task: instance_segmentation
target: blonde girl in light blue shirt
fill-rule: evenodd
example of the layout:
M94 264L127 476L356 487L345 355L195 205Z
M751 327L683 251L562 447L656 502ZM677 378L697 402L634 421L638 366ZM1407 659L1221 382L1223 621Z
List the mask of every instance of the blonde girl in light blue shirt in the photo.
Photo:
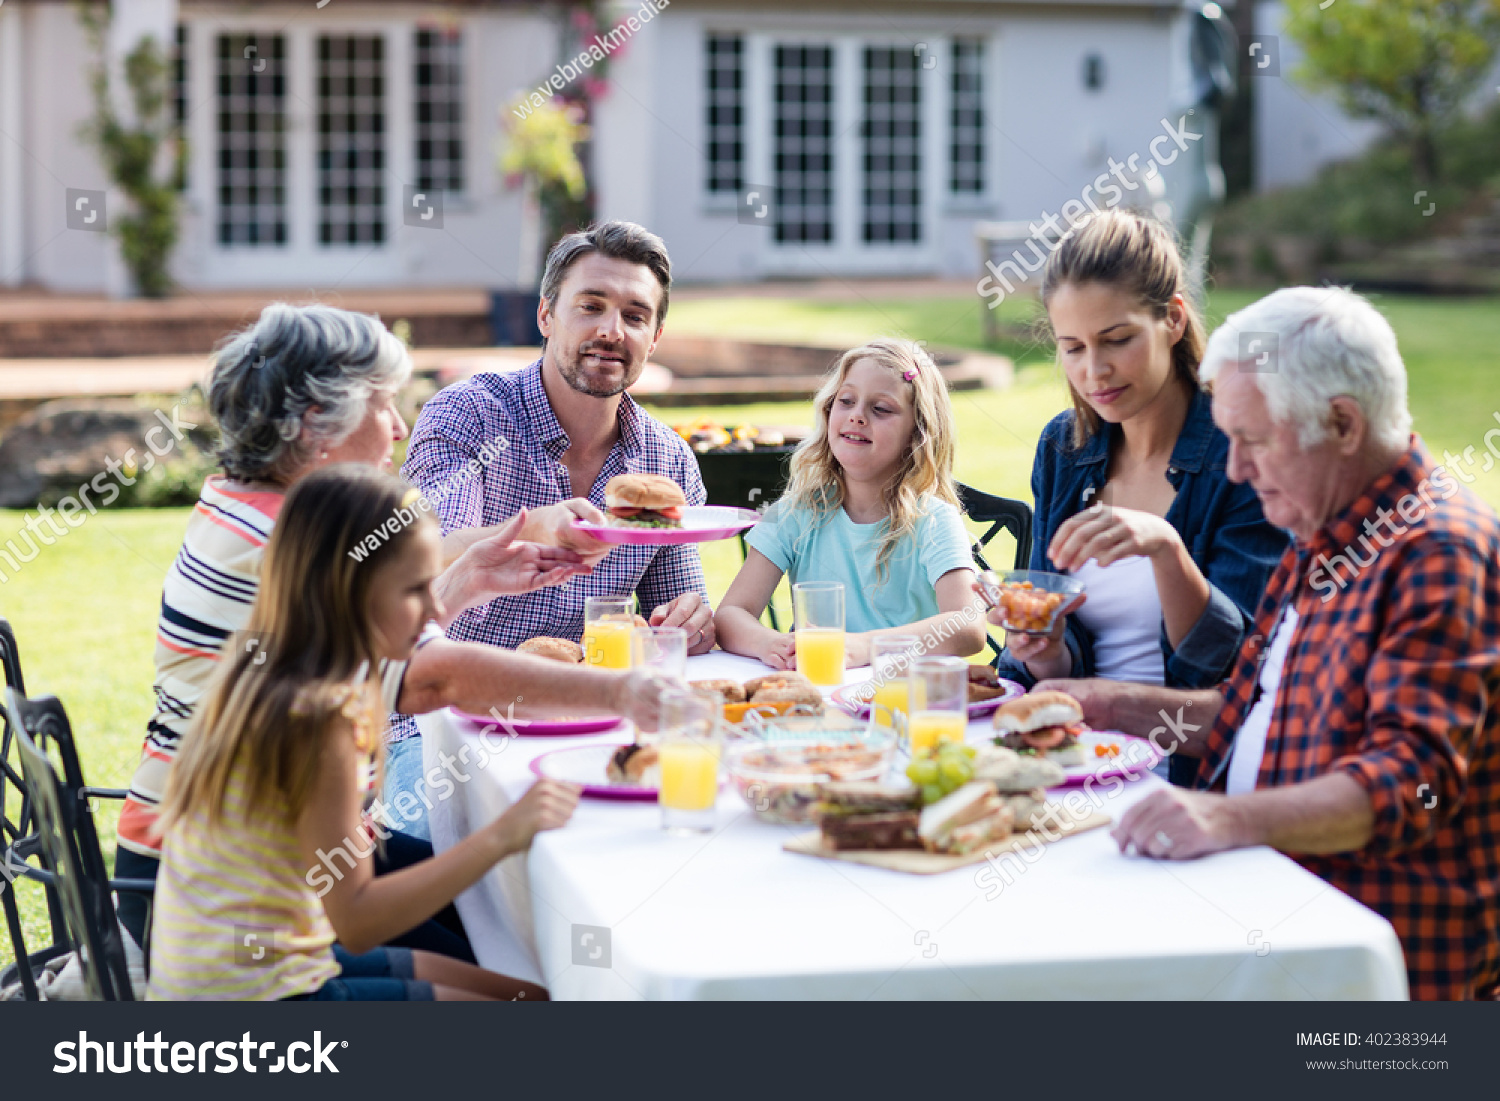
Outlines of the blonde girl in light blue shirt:
M815 398L816 422L811 434L792 456L790 483L784 495L747 535L748 555L715 616L720 645L727 651L757 658L776 670L796 668L793 638L761 625L759 618L784 574L791 581L841 581L846 590L846 663L851 668L869 664L871 641L880 634L914 634L932 641L926 652L968 657L985 646L985 623L972 588L973 566L952 472L956 429L946 384L927 352L908 340L878 339L843 353Z

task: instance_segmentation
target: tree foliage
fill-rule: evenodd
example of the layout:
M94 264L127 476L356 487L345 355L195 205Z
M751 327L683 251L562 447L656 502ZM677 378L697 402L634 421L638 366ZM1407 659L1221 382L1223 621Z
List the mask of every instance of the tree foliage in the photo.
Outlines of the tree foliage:
M1350 115L1380 120L1410 146L1416 177L1424 183L1439 180L1443 168L1435 133L1456 114L1493 65L1500 43L1500 0L1335 0L1325 8L1316 0L1286 0L1285 31L1305 50L1305 61L1296 76L1313 89L1332 92Z
M123 120L115 107L104 40L109 16L94 8L83 7L81 17L97 57L90 76L94 113L84 127L84 136L96 146L110 181L128 198L131 210L111 218L112 230L121 243L121 254L139 292L148 297L164 297L172 287L168 264L179 235L179 196L186 168L186 151L169 94L173 67L156 38L145 36L123 60L123 75L130 96L132 121ZM164 172L161 162L170 160Z

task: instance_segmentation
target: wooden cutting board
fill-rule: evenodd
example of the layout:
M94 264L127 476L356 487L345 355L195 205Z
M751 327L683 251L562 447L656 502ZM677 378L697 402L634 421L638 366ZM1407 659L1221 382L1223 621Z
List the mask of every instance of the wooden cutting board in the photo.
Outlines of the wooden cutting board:
M988 856L995 856L1022 847L1050 843L1046 834L1033 830L990 843L977 851L966 855L948 855L915 850L834 850L823 845L821 831L804 833L784 843L783 849L788 852L883 868L899 872L922 875L942 873L985 861ZM1054 840L1060 840L1078 833L1108 825L1113 819L1099 811L1087 809L1080 815L1074 815L1062 804L1050 803L1049 832Z

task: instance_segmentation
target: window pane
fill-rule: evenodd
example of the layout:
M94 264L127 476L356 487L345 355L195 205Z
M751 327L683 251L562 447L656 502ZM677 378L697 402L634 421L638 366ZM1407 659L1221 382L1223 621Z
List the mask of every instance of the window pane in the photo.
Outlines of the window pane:
M916 242L921 239L921 95L919 57L911 47L871 47L864 50L863 182L863 241L875 243Z
M829 46L776 46L774 53L775 140L774 161L776 195L774 232L777 242L831 242L833 238L833 49Z
M318 170L319 242L326 245L383 243L386 239L384 174L385 166L385 134L382 36L323 36L318 39Z
M955 40L952 49L952 104L950 122L950 147L949 154L950 188L953 192L973 194L984 192L984 121L982 87L983 43L977 40Z
M744 186L743 105L743 41L741 37L710 35L706 41L706 106L707 190L712 193L737 192Z
M285 115L285 39L281 36L219 35L216 44L216 95L218 152L218 239L221 245L284 245L287 241Z
M420 29L415 34L414 64L415 156L417 189L458 193L464 190L462 33L457 29Z

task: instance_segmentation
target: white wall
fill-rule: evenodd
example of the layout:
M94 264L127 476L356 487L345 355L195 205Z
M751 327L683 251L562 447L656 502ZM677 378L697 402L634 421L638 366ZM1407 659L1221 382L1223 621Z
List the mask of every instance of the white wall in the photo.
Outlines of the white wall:
M946 117L939 138L941 194L931 245L914 265L886 269L898 274L970 275L979 267L971 230L975 219L1034 219L1059 208L1106 168L1109 155L1123 160L1136 151L1144 158L1173 102L1172 14L1134 9L1116 13L998 9L992 14L927 15L801 12L690 6L691 0L678 0L631 44L629 55L615 67L619 85L597 111L596 162L603 216L634 217L663 236L673 253L675 277L685 282L754 279L780 270L769 246L769 229L737 223L733 197L710 197L704 189L704 37L711 32L763 35L770 41L852 35L946 42L950 35L986 35L988 195L956 198L946 192ZM760 126L760 154L749 153L746 182L767 183L769 124L757 115L768 101L753 86L768 77L747 65L747 130ZM1083 88L1082 58L1095 51L1106 59L1106 87L1095 93ZM837 274L879 271L862 262ZM821 274L817 263L806 265L806 274Z

